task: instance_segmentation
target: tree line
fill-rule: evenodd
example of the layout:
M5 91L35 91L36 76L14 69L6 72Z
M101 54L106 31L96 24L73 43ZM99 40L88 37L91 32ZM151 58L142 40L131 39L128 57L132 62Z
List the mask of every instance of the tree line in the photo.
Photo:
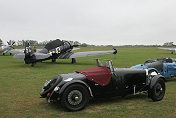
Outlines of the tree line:
M166 47L171 47L176 46L176 45L173 44L173 42L167 42L162 45L123 45L119 46L109 45L92 45L85 43L81 43L77 41L69 41L72 45L77 45L81 47L91 47L89 46L94 47L94 46L99 47L163 47L161 46ZM12 40L7 41L11 44L14 42L15 42L15 45L18 46L24 46L26 41L30 43L30 45L35 46L44 46L48 43L52 41L54 40L52 40L39 42L36 40L20 40L16 41ZM3 43L3 42L0 38L0 45L4 44ZM68 41L69 40L62 40L64 41Z
M54 40L44 41L42 41L40 42L36 40L20 40L16 41L12 40L7 41L11 44L14 42L15 42L15 45L18 46L25 46L25 42L29 42L31 44L29 45L36 46L44 46L48 43ZM94 45L90 45L86 43L81 43L77 41L67 41L69 42L73 45L77 45L83 47L92 46ZM0 45L4 43L3 42L0 38ZM62 41L66 41L68 40L64 40Z

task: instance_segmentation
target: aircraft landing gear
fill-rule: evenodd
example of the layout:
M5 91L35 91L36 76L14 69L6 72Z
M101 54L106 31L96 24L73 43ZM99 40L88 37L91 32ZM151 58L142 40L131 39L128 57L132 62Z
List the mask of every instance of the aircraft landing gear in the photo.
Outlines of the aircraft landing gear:
M35 63L33 63L32 62L31 67L34 67Z
M72 58L72 63L76 63L76 59L74 58Z
M2 54L5 55L5 53Z
M55 63L56 61L56 59L52 58L52 62Z

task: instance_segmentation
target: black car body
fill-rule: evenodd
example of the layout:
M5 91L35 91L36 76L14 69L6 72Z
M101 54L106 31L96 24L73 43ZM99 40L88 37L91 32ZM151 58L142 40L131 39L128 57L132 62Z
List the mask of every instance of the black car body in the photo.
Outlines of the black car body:
M98 66L97 68L88 69L75 71L76 72L65 74L61 74L57 75L51 79L52 80L46 82L42 89L40 93L41 98L47 98L49 102L60 101L63 106L67 109L73 111L75 111L83 109L86 105L91 97L100 97L107 96L105 97L118 96L125 96L125 95L134 93L139 92L146 91L148 92L148 96L154 101L158 101L163 99L165 92L165 86L164 77L160 75L156 75L156 72L153 76L151 72L150 76L147 69L142 69L120 68L113 68L112 61L108 61L108 63L106 63L106 66L101 64L103 63L99 60L97 60Z

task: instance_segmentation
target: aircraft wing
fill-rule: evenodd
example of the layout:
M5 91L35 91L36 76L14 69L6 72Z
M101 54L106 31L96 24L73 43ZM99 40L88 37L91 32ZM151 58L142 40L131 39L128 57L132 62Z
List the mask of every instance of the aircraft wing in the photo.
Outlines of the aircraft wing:
M20 53L24 53L24 50L26 49L12 49L14 50L10 50L9 53L16 54ZM37 49L37 52L41 51L43 49Z
M75 50L81 49L79 48L73 48L72 50L74 51Z
M24 51L24 49L12 49L14 50L10 50L9 53L17 54L18 53L23 53Z
M100 55L111 54L115 51L112 50L110 51L95 51L81 52L69 52L62 54L57 58L60 59L64 59L73 58L84 57L93 56Z
M37 60L41 59L45 59L50 57L52 55L48 53L49 54L38 53L34 53L35 56ZM18 53L14 55L14 58L19 59L24 59L25 58L25 54L23 53Z
M172 48L158 48L161 49L167 50L171 52L176 52L176 49Z
M8 53L9 51L10 50L7 50L3 51L3 53Z

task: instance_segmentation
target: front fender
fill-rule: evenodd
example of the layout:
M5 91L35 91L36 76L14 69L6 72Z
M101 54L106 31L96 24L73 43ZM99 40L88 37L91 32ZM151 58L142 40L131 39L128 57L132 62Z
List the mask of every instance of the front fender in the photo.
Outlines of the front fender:
M165 78L161 75L156 75L151 79L150 84L150 88L151 90L159 78L162 78L165 82Z
M80 80L73 80L69 82L68 82L63 85L59 91L59 95L61 95L67 87L71 85L72 84L78 83L83 85L86 86L89 92L91 97L93 97L92 91L88 84L87 84L84 82Z
M157 69L153 68L148 68L148 71L154 70L155 71L158 73L159 73Z

